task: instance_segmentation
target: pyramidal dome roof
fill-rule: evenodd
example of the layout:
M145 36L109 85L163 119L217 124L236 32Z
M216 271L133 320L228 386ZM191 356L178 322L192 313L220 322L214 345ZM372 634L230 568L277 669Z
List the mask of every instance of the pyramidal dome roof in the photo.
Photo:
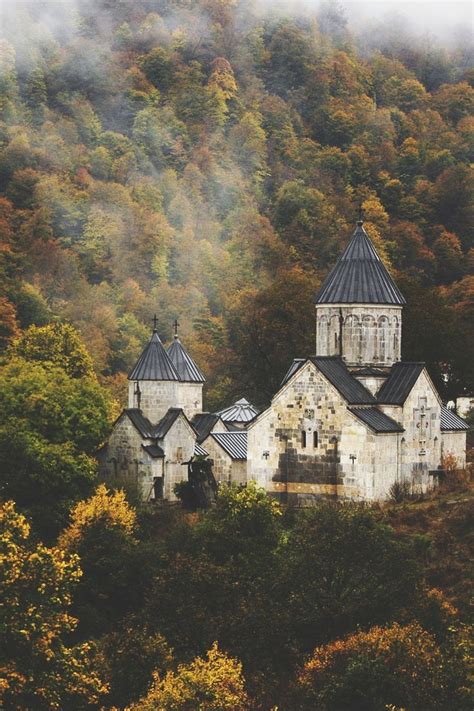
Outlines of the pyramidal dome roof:
M178 374L180 381L187 382L205 383L205 378L202 372L183 346L177 335L169 347L167 353Z
M234 404L214 414L218 414L224 422L250 422L259 412L255 407L244 398L242 398L234 403Z
M406 301L385 267L369 237L363 227L363 222L359 221L351 239L346 248L315 298L315 304L334 303L342 303L385 304L404 305Z
M174 365L166 351L155 328L150 341L146 346L134 367L129 375L129 380L158 380L179 381L180 377Z

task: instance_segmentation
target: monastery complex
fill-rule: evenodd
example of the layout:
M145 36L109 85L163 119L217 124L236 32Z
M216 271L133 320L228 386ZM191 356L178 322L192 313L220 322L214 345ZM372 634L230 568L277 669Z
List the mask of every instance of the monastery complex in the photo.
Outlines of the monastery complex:
M188 478L188 462L210 460L218 484L255 482L281 501L307 506L320 496L359 500L386 500L396 482L413 491L425 491L437 484L446 454L455 456L459 469L465 466L467 424L443 404L423 363L401 361L402 313L405 300L380 259L360 220L351 240L315 298L316 324L315 355L294 360L268 407L260 413L244 398L216 414L203 412L204 375L176 335L166 350L156 329L129 376L128 404L114 425L108 442L98 455L104 479L135 482L144 500L176 500L174 485Z

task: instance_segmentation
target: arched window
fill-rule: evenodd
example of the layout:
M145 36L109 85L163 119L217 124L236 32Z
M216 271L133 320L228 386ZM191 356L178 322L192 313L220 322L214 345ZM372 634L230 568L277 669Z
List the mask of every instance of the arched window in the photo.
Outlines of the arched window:
M388 360L388 336L389 322L387 316L380 316L378 323L378 360L383 363Z
M343 339L343 354L346 360L356 363L360 358L361 350L361 336L362 332L361 327L361 323L359 317L355 315L350 315L346 317L344 324Z
M362 356L362 326L361 321L356 315L354 318L354 326L353 349L354 361L360 361Z
M343 355L346 360L352 361L353 340L353 326L354 318L352 315L348 315L344 321L343 332Z
M316 448L318 447L318 433L317 431L313 431L313 447Z
M330 332L332 339L331 349L328 353L328 355L339 355L339 316L335 314L331 316L330 323Z
M302 448L306 448L306 432L304 429L301 433L301 446Z
M323 315L318 319L317 324L317 355L328 355L328 350L329 342L328 344L329 334L329 325L327 317Z
M376 326L374 317L370 315L365 315L362 320L362 339L361 354L362 360L369 363L375 360L375 332Z
M397 316L392 316L392 327L393 349L393 360L400 360L400 346L399 325L399 321Z

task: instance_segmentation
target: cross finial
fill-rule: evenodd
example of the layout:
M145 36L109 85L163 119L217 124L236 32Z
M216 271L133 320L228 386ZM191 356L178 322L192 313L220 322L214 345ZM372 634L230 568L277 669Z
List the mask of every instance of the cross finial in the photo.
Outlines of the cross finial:
M174 338L177 339L178 337L178 329L180 325L177 320L176 318L173 325L174 327Z
M363 207L362 202L359 203L358 214L358 220L357 224L360 226L362 226L364 219L364 211Z
M154 333L157 332L157 324L158 320L156 314L155 314L152 320L153 320L153 331Z

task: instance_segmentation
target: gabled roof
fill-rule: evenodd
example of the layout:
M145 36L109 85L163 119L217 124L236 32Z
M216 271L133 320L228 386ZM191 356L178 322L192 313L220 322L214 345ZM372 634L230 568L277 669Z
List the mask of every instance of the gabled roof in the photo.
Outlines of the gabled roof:
M340 393L350 405L363 405L376 404L376 399L350 372L344 362L340 357L332 356L316 356L309 358L318 369Z
M389 369L384 369L373 366L362 366L364 367L351 368L351 372L356 376L365 377L387 377L389 373Z
M214 414L219 415L224 422L239 422L246 423L251 421L259 412L255 407L244 398L242 398L234 403L234 404Z
M165 454L163 449L157 445L143 445L142 443L142 447L153 459L160 458L164 458Z
M282 381L280 388L284 386L288 381L300 368L306 361L307 359L302 358L294 359Z
M208 452L200 445L197 442L195 445L194 452L194 456L208 456Z
M382 385L377 394L377 398L378 402L383 404L400 405L404 403L425 366L425 364L420 362L398 362L393 365L389 377Z
M129 380L154 380L179 381L180 379L178 372L169 357L160 339L156 330L154 330L150 341L145 348L129 375Z
M144 439L153 439L155 436L155 426L142 414L141 410L134 408L124 409L124 413L128 416L132 423Z
M247 432L243 431L234 432L218 433L211 433L210 437L212 437L233 460L247 460Z
M403 432L404 428L397 422L375 407L361 408L348 408L353 414L366 424L373 430L378 433L392 433Z
M213 428L220 419L220 415L213 413L199 413L194 416L192 420L192 424L197 434L198 442L202 442L209 434Z
M364 228L362 221L359 221L351 239L345 250L328 276L315 298L315 304L336 303L392 304L401 305L407 303L385 267Z
M158 424L154 425L142 414L141 410L130 408L123 411L130 419L143 438L148 439L162 439L167 433L178 417L182 414L184 415L183 410L179 408L170 408Z
M451 410L444 406L441 406L441 431L465 431L469 429L469 425L461 418Z
M158 439L164 438L167 433L179 416L185 414L181 408L170 408L167 412L157 425L155 427L155 437Z
M183 346L177 335L174 339L168 349L167 353L179 376L180 381L185 382L190 382L205 383L205 377L197 365Z

